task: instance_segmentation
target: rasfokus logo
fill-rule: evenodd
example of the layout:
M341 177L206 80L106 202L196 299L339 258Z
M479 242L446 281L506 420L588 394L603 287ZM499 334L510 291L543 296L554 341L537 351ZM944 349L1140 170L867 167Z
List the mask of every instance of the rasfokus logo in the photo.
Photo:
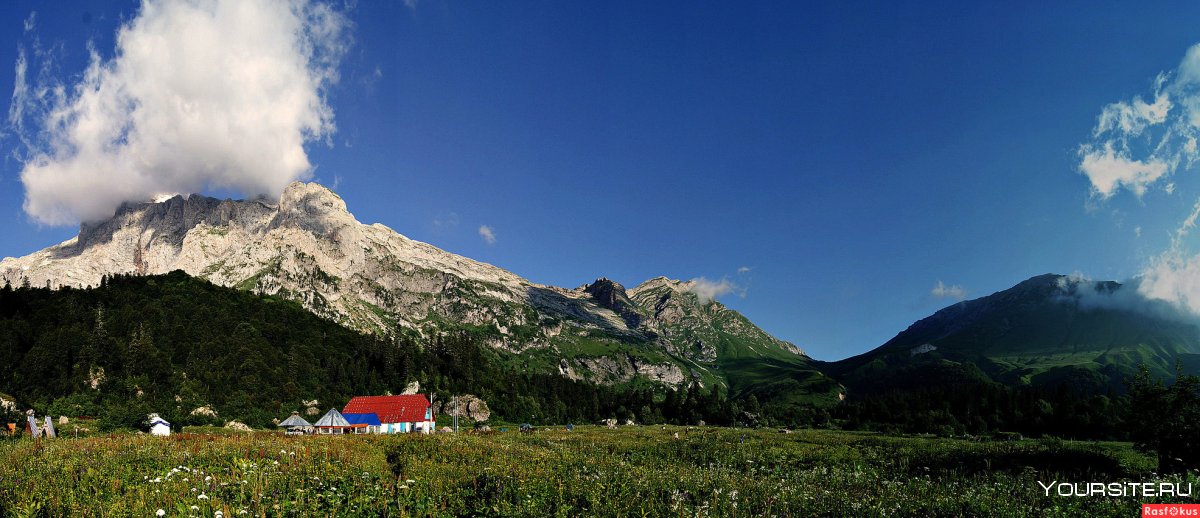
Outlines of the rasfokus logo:
M1200 517L1200 504L1143 504L1141 516L1146 517Z

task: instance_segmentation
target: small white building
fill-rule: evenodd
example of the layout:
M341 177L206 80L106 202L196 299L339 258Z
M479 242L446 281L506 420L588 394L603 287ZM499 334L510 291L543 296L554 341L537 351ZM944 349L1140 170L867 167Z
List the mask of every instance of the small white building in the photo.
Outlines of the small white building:
M150 434L157 436L169 436L171 432L170 423L166 421L156 414L150 414L149 418Z

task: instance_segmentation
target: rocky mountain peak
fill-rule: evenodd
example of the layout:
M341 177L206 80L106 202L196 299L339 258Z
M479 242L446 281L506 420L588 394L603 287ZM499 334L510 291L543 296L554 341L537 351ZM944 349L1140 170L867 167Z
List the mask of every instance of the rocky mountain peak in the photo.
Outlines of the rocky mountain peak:
M589 294L602 306L615 310L616 306L623 301L628 301L628 297L624 288L621 284L603 277L584 287L582 291Z
M110 220L81 224L79 237L25 256L0 260L0 283L81 287L98 285L103 276L117 274L162 274L178 270L220 285L292 299L317 314L362 331L430 335L464 327L484 332L484 342L498 349L522 354L529 350L567 360L566 372L604 382L613 371L621 381L637 375L668 383L679 383L698 361L712 371L710 381L720 376L716 344L764 353L781 343L741 318L714 305L698 307L687 283L658 276L631 290L606 277L572 290L537 284L505 270L407 238L382 225L363 225L356 220L341 197L319 184L298 182L288 185L278 200L222 200L200 195L160 197L156 202L124 203ZM650 360L618 352L631 343L646 345ZM598 354L597 347L613 351Z
M686 291L686 283L682 281L668 278L664 276L658 276L645 281L628 292L631 297L637 297L643 293L664 289L674 292L679 292Z
M316 183L293 182L284 191L280 198L276 219L272 226L299 228L320 235L326 235L344 227L359 226L358 222L348 210L344 200L327 188Z
M280 212L299 212L308 214L332 216L349 215L347 207L343 199L328 188L314 182L294 182L286 187L280 198L279 205Z
M625 289L621 284L606 278L601 278L583 287L582 291L590 295L599 305L615 312L624 320L630 329L637 329L643 317L638 313L636 306L629 297Z

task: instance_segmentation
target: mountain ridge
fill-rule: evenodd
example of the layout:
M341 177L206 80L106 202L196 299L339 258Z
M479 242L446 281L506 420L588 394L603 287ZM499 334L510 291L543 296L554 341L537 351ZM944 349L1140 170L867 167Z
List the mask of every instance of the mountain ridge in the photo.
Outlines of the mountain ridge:
M980 298L955 303L917 321L880 346L858 355L820 365L823 371L855 390L877 391L935 383L991 382L1014 386L1053 386L1065 382L1074 389L1099 393L1124 391L1124 384L1143 363L1159 378L1172 378L1177 360L1191 367L1200 353L1200 320L1189 317L1167 302L1147 299L1136 293L1136 286L1110 281L1094 281L1074 275L1042 274L1022 281L1009 288Z
M509 352L538 367L589 380L622 383L645 379L674 386L690 380L731 386L721 358L756 354L785 362L798 378L820 377L801 348L767 334L737 312L695 296L688 282L655 277L629 290L605 277L574 290L535 283L504 269L454 254L409 238L381 224L362 224L351 214L343 198L317 183L290 184L275 204L266 199L222 200L200 195L175 195L159 202L123 203L109 220L82 224L77 237L22 257L0 259L0 280L16 285L94 287L106 274L163 274L177 269L220 285L294 300L318 315L360 331L423 336L454 330L467 330L495 349Z

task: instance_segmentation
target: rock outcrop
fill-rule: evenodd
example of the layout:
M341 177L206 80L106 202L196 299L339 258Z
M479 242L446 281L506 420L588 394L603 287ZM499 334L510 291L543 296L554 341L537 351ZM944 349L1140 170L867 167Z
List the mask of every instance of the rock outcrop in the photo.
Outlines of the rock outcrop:
M485 422L491 417L491 411L484 400L473 395L469 395L454 396L448 401L439 401L435 403L435 413L450 416L452 417L456 415L461 418L469 419L474 422Z

